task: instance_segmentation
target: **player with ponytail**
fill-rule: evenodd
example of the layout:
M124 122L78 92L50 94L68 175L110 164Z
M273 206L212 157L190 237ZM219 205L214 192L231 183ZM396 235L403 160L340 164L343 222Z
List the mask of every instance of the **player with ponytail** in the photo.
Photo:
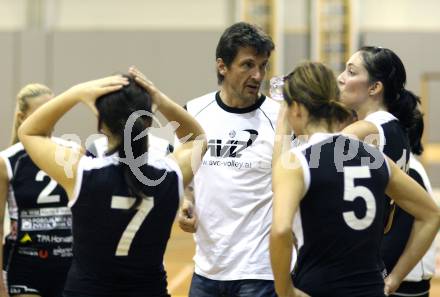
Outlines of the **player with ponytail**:
M279 115L273 160L273 220L270 239L270 251L276 289L278 296L296 296L381 297L394 291L399 285L403 278L420 259L429 247L438 229L440 221L439 210L424 190L380 151L363 142L336 132L341 125L353 119L353 113L338 101L338 86L332 71L321 63L307 62L298 66L284 80L284 96L285 104ZM381 273L379 252L384 230L383 224L386 212L385 193L414 216L413 237L408 240L407 248L385 282ZM293 130L297 136L304 135L307 142L296 148L282 147L283 139L288 139ZM297 262L292 276L290 270L293 244L298 248Z

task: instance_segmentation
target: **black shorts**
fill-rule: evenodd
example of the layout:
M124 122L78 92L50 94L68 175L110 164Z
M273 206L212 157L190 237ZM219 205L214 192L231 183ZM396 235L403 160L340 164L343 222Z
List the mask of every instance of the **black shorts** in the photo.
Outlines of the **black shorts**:
M395 294L389 296L393 296L398 297L398 296L421 297L429 297L430 284L430 280L421 280L423 281L416 282L412 282L406 281L402 282L400 286L395 293Z
M63 295L63 297L96 297L100 296L104 297L170 297L167 291L166 273L161 266L162 271L155 271L153 275L141 277L135 273L131 275L126 275L121 278L115 278L108 275L103 276L101 272L92 271L91 267L86 267L82 268L75 257L72 262L68 275ZM126 270L124 274L128 273Z
M81 293L77 293L65 291L62 296L63 297L98 297L95 295L86 295ZM141 293L136 293L133 295L127 295L121 296L122 295L109 296L112 297L153 297L147 292L143 294ZM165 294L167 295L153 296L156 297L171 297L171 295ZM106 294L105 297L108 297Z
M9 293L11 296L23 294L38 295L45 297L61 297L67 275L67 273L71 263L71 259L42 259L28 256L20 255L13 251L12 255L10 254L6 264L6 276Z

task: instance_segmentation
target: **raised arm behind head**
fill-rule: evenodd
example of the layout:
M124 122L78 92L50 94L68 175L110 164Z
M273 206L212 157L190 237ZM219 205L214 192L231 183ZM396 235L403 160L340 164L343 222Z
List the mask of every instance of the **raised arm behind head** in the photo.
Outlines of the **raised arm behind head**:
M73 86L69 89L43 105L25 120L18 131L19 138L27 152L37 166L44 171L64 188L70 200L73 196L73 188L75 184L77 167L81 153L78 149L74 149L66 147L62 147L49 137L55 125L62 116L80 101L93 108L96 98L108 93L118 90L128 83L127 79L121 76L111 76L105 78L87 82ZM56 156L60 157L60 147L61 149L62 157L72 161L67 168L64 163L60 162Z
M180 139L186 138L186 142L180 146L171 155L177 162L183 174L184 186L188 185L193 178L194 174L198 168L207 148L207 143L204 130L196 120L184 109L163 93L136 68L132 67L130 70L130 74L134 76L135 81L141 85L151 96L154 108L163 114L168 121L177 123L176 135Z

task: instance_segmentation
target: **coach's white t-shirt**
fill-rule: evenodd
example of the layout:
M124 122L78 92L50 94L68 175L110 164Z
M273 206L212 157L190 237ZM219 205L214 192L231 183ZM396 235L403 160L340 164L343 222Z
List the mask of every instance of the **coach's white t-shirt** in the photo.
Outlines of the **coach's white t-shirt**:
M253 106L242 109L228 107L221 100L218 94L214 92L192 100L186 105L187 109L203 127L207 136L208 148L201 165L194 178L195 210L199 222L195 238L196 243L195 266L195 273L214 280L262 279L273 280L269 254L269 235L272 219L272 200L271 167L276 121L280 105L272 99L262 96Z

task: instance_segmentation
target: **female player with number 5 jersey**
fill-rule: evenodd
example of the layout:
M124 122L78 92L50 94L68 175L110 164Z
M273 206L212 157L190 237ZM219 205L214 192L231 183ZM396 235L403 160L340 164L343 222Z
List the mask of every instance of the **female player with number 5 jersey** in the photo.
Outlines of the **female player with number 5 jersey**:
M338 130L341 124L352 117L352 112L337 101L339 93L335 77L330 69L319 63L306 63L299 66L285 78L284 97L286 104L280 113L277 135L289 135L293 129L297 135L308 135L308 143L284 153L278 138L274 155L273 187L274 197L273 223L271 233L270 249L276 289L279 296L347 297L381 297L394 291L413 266L418 262L430 245L440 225L440 211L426 192L380 151L362 142L334 132ZM386 207L385 193L391 197L404 209L415 217L412 236L398 262L384 282L381 270L380 244L383 236ZM297 263L291 280L289 265L293 243L299 248Z

